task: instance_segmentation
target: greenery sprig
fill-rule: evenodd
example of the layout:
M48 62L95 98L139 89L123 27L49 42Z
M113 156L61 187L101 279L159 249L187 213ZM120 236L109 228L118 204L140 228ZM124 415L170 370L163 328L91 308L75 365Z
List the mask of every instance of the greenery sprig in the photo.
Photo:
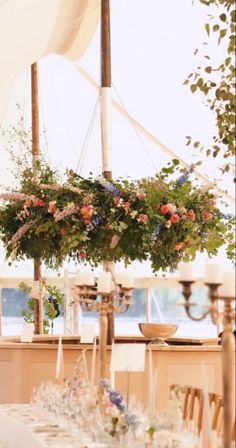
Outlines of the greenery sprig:
M205 24L205 28L208 38L208 42L205 42L203 60L202 67L198 66L188 77L184 83L189 85L192 93L199 91L203 93L208 106L214 114L216 125L216 132L213 137L212 146L204 148L199 141L192 142L191 136L187 136L187 145L193 143L194 147L206 151L206 154L215 157L221 152L224 158L235 156L236 152L236 132L235 123L236 97L235 93L236 83L235 55L236 47L236 21L235 0L199 0L201 4L208 6L215 6L218 12L214 16L209 14L209 21ZM207 51L208 44L212 39L216 38L221 50L222 57L220 62L216 64L212 58L211 50ZM231 165L226 159L221 171L226 172L230 170ZM194 53L197 54L199 50L197 48Z

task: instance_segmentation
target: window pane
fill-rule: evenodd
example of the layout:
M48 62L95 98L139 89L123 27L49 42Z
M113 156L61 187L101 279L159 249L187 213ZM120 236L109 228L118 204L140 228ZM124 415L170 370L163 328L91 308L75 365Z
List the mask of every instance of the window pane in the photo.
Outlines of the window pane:
M151 321L156 322L176 323L179 325L175 336L217 337L217 327L213 325L209 316L201 321L199 322L195 322L188 317L184 308L184 299L181 290L178 288L157 288L151 290ZM200 317L206 311L206 307L209 306L209 301L206 288L202 287L203 288L195 288L194 287L190 301L190 303L196 304L191 307L191 313L196 317Z

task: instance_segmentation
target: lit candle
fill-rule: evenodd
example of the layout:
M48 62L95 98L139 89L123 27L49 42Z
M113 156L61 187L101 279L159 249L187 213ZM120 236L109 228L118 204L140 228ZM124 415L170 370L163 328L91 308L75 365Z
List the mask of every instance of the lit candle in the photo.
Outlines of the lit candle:
M153 360L152 351L150 346L149 344L149 349L148 354L149 352L148 360L149 378L149 412L151 417L153 413L153 402L154 404L153 395L154 390L153 385Z
M113 340L111 350L110 367L110 381L111 389L115 390L115 372L113 368L113 362L114 348L115 344L114 346L114 342Z
M87 361L84 349L82 352L83 367L85 380L86 384L90 383L89 382L88 373Z
M74 280L75 285L80 286L93 286L95 282L94 277L92 273L93 272L86 271L84 272L79 272L76 274L75 281Z
M153 416L155 416L156 412L156 408L157 392L157 383L158 371L158 367L156 367L154 371L153 383L154 383L153 400Z
M201 364L201 370L203 385L203 402L204 406L203 419L204 419L203 423L202 444L202 448L213 448L212 441L211 419L210 415L209 396L207 381L206 373L204 364Z
M103 272L99 275L98 280L98 282L97 287L98 293L103 293L108 294L111 292L112 286L112 280L111 273L109 272Z
M205 282L208 283L214 284L218 284L222 283L222 272L221 267L219 264L213 263L208 263L207 265L206 263L205 278Z
M234 270L228 270L223 273L223 280L222 285L219 290L219 296L222 297L235 297L235 274Z
M123 274L124 273L120 272L115 274L115 278L117 285L122 285L123 281Z
M122 285L125 288L133 288L134 286L134 279L131 275L124 271L122 272L120 272L115 275L116 281L116 282L118 285Z
M95 377L96 361L96 337L94 337L94 340L92 354L91 368L90 375L90 381L93 386L95 383Z
M59 337L57 356L56 369L55 379L56 377L56 381L59 385L62 382L64 374L63 354L62 340L62 336Z
M188 263L184 263L182 262L178 264L179 277L179 281L195 281L194 267L194 263L190 262Z

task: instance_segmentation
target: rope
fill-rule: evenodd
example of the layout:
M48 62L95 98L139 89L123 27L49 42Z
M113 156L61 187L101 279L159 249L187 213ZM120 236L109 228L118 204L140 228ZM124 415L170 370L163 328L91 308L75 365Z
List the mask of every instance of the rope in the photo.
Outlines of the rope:
M141 145L146 153L146 154L149 159L149 160L155 171L157 171L157 168L146 146L145 145L143 140L135 125L133 121L130 117L128 113L128 111L118 92L118 91L114 84L112 84L117 95L119 99L121 104L127 115L128 121L130 121L131 124L139 141L140 141Z
M191 169L191 166L178 156L174 152L161 142L150 132L145 128L133 117L120 106L117 102L113 100L112 103L115 109L123 116L127 119L131 120L136 128L164 152L172 158L177 158L182 166L187 169ZM87 72L80 67L76 66L77 69L80 73L98 92L100 88L98 84L89 76ZM233 203L235 202L234 197L229 194L221 189L217 186L214 188L219 192L221 196L225 197L229 201ZM209 179L204 175L199 172L194 168L193 172L196 178L197 178L206 184L209 184Z
M29 72L29 68L27 68L26 71L25 82L24 89L23 106L23 119L24 121L25 114L26 104L27 90L28 82Z
M84 142L80 155L76 169L76 172L80 172L78 173L81 174L82 167L84 162L86 153L88 146L89 141L91 136L97 112L97 110L99 102L99 96L98 96L94 107L91 119L89 125L88 130L86 134Z
M56 112L57 116L61 123L63 130L64 128L64 133L70 146L71 146L75 156L78 157L77 150L76 152L75 146L70 136L67 128L65 125L57 99L57 98L54 87L54 83L52 82L51 84L50 91L54 101L54 109Z

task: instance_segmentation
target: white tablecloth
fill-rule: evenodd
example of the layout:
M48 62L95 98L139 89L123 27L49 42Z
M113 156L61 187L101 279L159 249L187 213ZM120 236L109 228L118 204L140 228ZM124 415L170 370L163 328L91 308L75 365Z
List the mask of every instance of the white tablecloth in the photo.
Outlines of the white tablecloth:
M73 433L68 426L62 426L57 424L54 420L49 418L45 415L41 416L36 410L33 405L11 404L13 405L0 405L0 448L111 448L111 441L104 443L94 441L89 433L85 433L79 427L77 434ZM199 446L188 434L180 434L174 435L166 429L158 431L158 437L160 446L170 448L178 447L185 448L195 448ZM146 444L135 443L135 446L143 448ZM129 444L124 445L129 448L135 448ZM118 448L124 448L121 443Z

